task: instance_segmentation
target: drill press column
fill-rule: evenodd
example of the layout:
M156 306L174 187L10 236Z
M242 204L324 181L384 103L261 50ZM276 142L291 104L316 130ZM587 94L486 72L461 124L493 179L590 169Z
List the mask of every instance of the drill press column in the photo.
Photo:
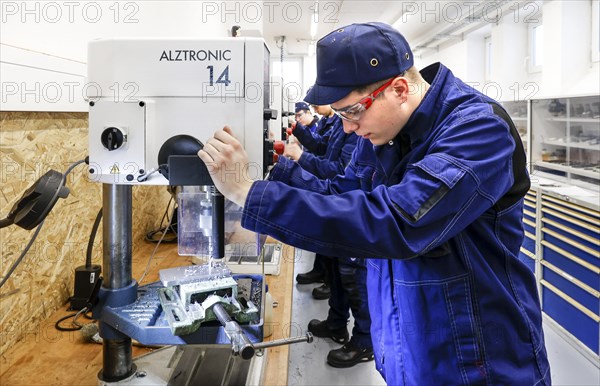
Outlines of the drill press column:
M103 288L113 291L128 287L132 284L132 189L130 185L103 184ZM103 337L103 368L99 375L100 379L107 381L117 381L129 377L135 370L132 360L131 338L121 333L104 323L100 321L100 330Z

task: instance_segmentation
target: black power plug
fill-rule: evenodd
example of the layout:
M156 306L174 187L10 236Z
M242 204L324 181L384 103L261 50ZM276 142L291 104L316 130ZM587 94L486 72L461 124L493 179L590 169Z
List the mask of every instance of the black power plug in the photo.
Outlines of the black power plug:
M91 297L97 282L100 277L101 269L101 265L92 265L88 267L84 265L76 268L75 270L74 291L74 295L71 297L70 310L80 310L87 306L90 298Z

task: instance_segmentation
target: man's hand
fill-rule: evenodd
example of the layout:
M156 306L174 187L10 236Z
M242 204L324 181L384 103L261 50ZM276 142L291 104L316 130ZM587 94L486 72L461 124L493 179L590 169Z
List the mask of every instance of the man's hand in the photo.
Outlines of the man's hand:
M198 152L198 155L206 165L210 173L216 187L224 196L238 205L243 207L247 196L253 181L250 179L248 171L248 157L246 152L229 127L225 126L223 129L215 132L214 136L207 141L203 149Z
M303 151L298 144L294 142L295 143L290 143L286 144L285 148L284 153L283 155L295 161L299 160L303 152Z

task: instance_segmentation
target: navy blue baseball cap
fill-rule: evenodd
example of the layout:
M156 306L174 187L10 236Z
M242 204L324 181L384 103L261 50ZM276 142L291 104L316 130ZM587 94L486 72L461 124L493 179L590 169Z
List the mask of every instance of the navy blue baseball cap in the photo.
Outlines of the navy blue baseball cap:
M307 110L310 111L310 108L308 103L301 101L295 103L295 112L297 113L303 110Z
M347 25L330 33L318 41L317 48L317 75L316 82L305 97L306 102L317 105L327 105L342 99L356 88L367 85L396 76L404 72L414 65L413 56L409 45L405 38L396 30L388 24L376 22Z

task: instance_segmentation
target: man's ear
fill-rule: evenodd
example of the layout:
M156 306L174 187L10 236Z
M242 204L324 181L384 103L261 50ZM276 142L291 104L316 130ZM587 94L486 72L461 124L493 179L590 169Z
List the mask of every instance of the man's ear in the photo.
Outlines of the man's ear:
M401 99L401 102L405 102L407 100L409 91L409 86L408 81L406 78L402 77L396 77L393 81L391 85L393 90L397 97Z

